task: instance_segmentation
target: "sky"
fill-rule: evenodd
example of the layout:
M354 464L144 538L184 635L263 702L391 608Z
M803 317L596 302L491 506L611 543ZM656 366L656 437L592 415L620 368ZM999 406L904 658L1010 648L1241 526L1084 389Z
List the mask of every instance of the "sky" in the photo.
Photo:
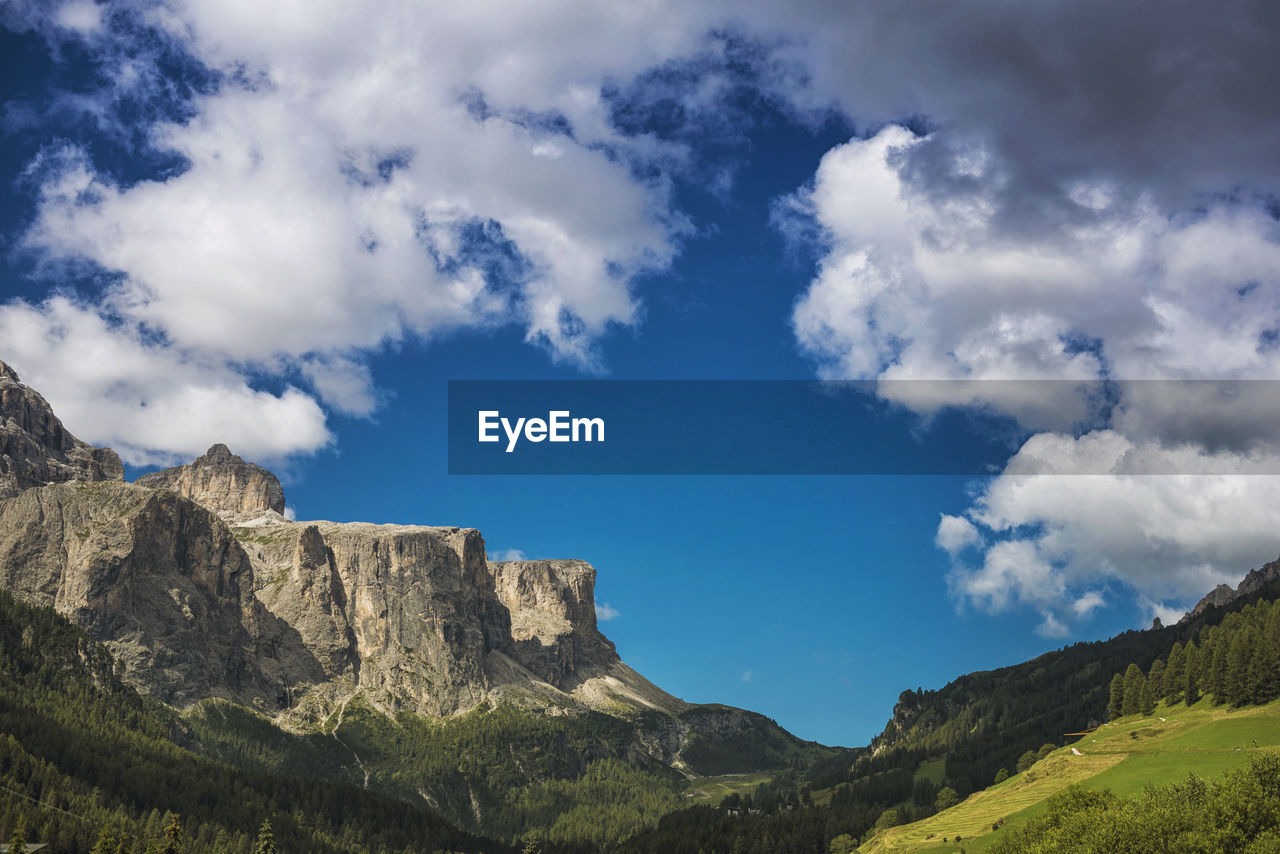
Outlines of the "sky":
M898 693L1176 616L1203 593L1280 554L1280 424L1269 392L1280 371L1280 115L1273 107L1280 9L1274 3L922 2L366 3L212 0L0 0L0 357L46 396L75 435L120 451L129 475L194 458L216 441L280 473L296 517L479 527L494 556L581 557L597 566L601 624L628 663L677 696L761 710L806 739L862 745L883 727ZM448 475L445 408L449 380L793 379L867 380L925 436L951 414L980 412L1016 425L1006 461L986 476L694 476ZM1007 384L987 380L1102 381L1111 392L1105 407L1092 406L1067 383ZM1149 380L1259 381L1244 386L1168 385Z

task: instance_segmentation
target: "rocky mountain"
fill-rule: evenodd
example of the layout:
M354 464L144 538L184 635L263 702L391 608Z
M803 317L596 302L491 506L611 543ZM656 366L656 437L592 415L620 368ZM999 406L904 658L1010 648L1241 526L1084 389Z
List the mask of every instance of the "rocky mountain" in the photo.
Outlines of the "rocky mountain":
M1220 584L1207 594L1188 612L1182 617L1179 623L1187 623L1199 617L1208 609L1227 605L1236 600L1257 592L1266 586L1280 580L1280 558L1249 572L1234 589L1225 584Z
M446 716L497 700L544 709L650 710L677 716L689 707L628 668L596 626L593 566L578 560L488 562L481 533L468 528L291 521L284 518L284 491L275 475L216 444L192 463L144 475L134 484L123 483L121 461L111 450L91 448L66 432L44 399L4 366L0 381L0 412L4 424L0 513L0 583L25 601L54 607L111 648L130 683L179 708L213 696L248 705L285 723L319 719L357 693L382 712Z
M235 455L224 444L215 444L207 453L190 464L143 475L135 481L138 486L154 489L169 489L226 518L255 518L268 511L282 515L286 512L283 488L274 474L258 465L247 462Z
M0 361L0 499L12 497L29 487L73 481L124 481L121 459L111 449L95 448L77 439L67 431L40 394L21 382L16 372L6 364Z

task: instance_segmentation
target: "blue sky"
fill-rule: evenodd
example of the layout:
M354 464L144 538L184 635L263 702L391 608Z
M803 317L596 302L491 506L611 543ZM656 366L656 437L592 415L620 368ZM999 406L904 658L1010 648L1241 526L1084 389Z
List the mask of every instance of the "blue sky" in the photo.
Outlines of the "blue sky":
M1150 17L1107 3L937 3L928 15L884 3L540 4L536 7L257 4L201 0L29 3L0 4L0 247L0 356L47 396L76 435L120 450L131 472L192 458L218 440L280 472L297 517L470 525L483 530L491 551L589 559L599 570L598 598L617 614L602 625L629 663L676 695L758 709L804 737L861 745L882 727L899 692L1176 615L1190 600L1280 553L1276 521L1277 420L1266 395L1159 394L1134 379L1275 380L1280 373L1279 119L1272 106L1274 12L1263 2ZM974 477L507 477L447 475L444 397L449 379L812 379L940 379L927 399L884 384L885 399L921 418L977 407L1016 423L1021 431L1002 472ZM1116 381L1117 405L1099 416L1069 392L1014 393L993 379Z

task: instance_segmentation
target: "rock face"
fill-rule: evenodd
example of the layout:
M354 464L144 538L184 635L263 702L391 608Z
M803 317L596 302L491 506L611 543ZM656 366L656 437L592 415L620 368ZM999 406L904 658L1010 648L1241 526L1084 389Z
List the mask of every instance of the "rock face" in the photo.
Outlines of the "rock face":
M594 568L580 560L488 562L480 532L467 528L286 521L283 489L274 475L217 444L193 463L140 477L137 483L47 483L51 480L122 481L121 466L115 454L80 443L64 430L42 398L5 368L0 380L5 478L0 499L0 584L24 600L54 607L111 647L131 683L174 705L184 706L207 697L223 697L273 714L316 720L358 692L385 712L410 711L438 717L469 709L490 698L546 708L655 709L675 715L689 708L627 667L595 625Z
M278 479L268 470L234 455L224 444L214 444L207 453L190 464L143 475L136 482L138 486L169 489L225 517L232 518L254 517L268 511L283 515L285 508L284 492Z
M288 700L290 685L302 678L321 679L321 668L298 639L253 597L253 570L245 551L214 514L172 493L148 490L124 483L74 483L32 488L0 504L0 584L26 602L51 606L109 645L130 682L172 704L184 705L212 695L267 709Z
M579 673L586 669L606 667L618 660L614 645L598 631L594 599L596 569L581 559L489 562L497 597L509 614L515 658L521 665L548 683L563 690L571 690Z
M444 715L471 708L489 697L533 698L542 703L609 705L677 710L685 706L622 664L612 644L597 631L594 610L594 568L582 561L487 562L482 536L474 529L322 522L278 522L234 529L255 566L257 597L276 617L293 628L324 669L327 685L317 696L327 703L357 689L382 709Z
M1182 617L1179 623L1185 623L1199 616L1209 608L1223 606L1237 599L1251 594L1280 579L1280 558L1249 572L1235 589L1225 584L1220 584L1198 602L1193 609Z
M74 481L124 481L121 459L110 449L93 447L77 439L65 428L41 395L21 382L15 370L0 361L0 499L12 497L30 487Z

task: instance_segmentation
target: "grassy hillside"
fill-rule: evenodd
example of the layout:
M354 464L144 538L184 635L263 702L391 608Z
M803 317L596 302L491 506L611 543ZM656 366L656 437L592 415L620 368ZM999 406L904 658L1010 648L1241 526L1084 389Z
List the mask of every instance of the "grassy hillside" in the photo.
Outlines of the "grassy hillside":
M924 820L883 831L858 849L865 854L905 854L917 852L987 852L1001 834L1017 827L1043 811L1047 799L1074 784L1126 796L1139 793L1147 786L1182 782L1190 773L1206 778L1220 777L1225 771L1245 766L1256 752L1280 752L1280 702L1236 710L1211 706L1206 699L1193 706L1158 707L1154 717L1130 716L1111 722L1065 747L1060 748L1024 772L967 798L961 804ZM993 824L1004 821L1001 830L993 831Z
M1126 632L1104 641L1075 644L1017 665L961 676L936 691L904 691L883 733L873 743L878 761L868 772L885 767L914 768L921 757L945 757L946 782L964 795L990 786L1000 768L1014 769L1018 756L1047 742L1059 743L1063 733L1082 731L1108 718L1108 679L1135 663L1145 674L1156 659L1167 655L1175 642L1184 644L1256 601L1280 599L1280 584L1273 583L1224 606L1208 608L1188 622L1158 629Z

